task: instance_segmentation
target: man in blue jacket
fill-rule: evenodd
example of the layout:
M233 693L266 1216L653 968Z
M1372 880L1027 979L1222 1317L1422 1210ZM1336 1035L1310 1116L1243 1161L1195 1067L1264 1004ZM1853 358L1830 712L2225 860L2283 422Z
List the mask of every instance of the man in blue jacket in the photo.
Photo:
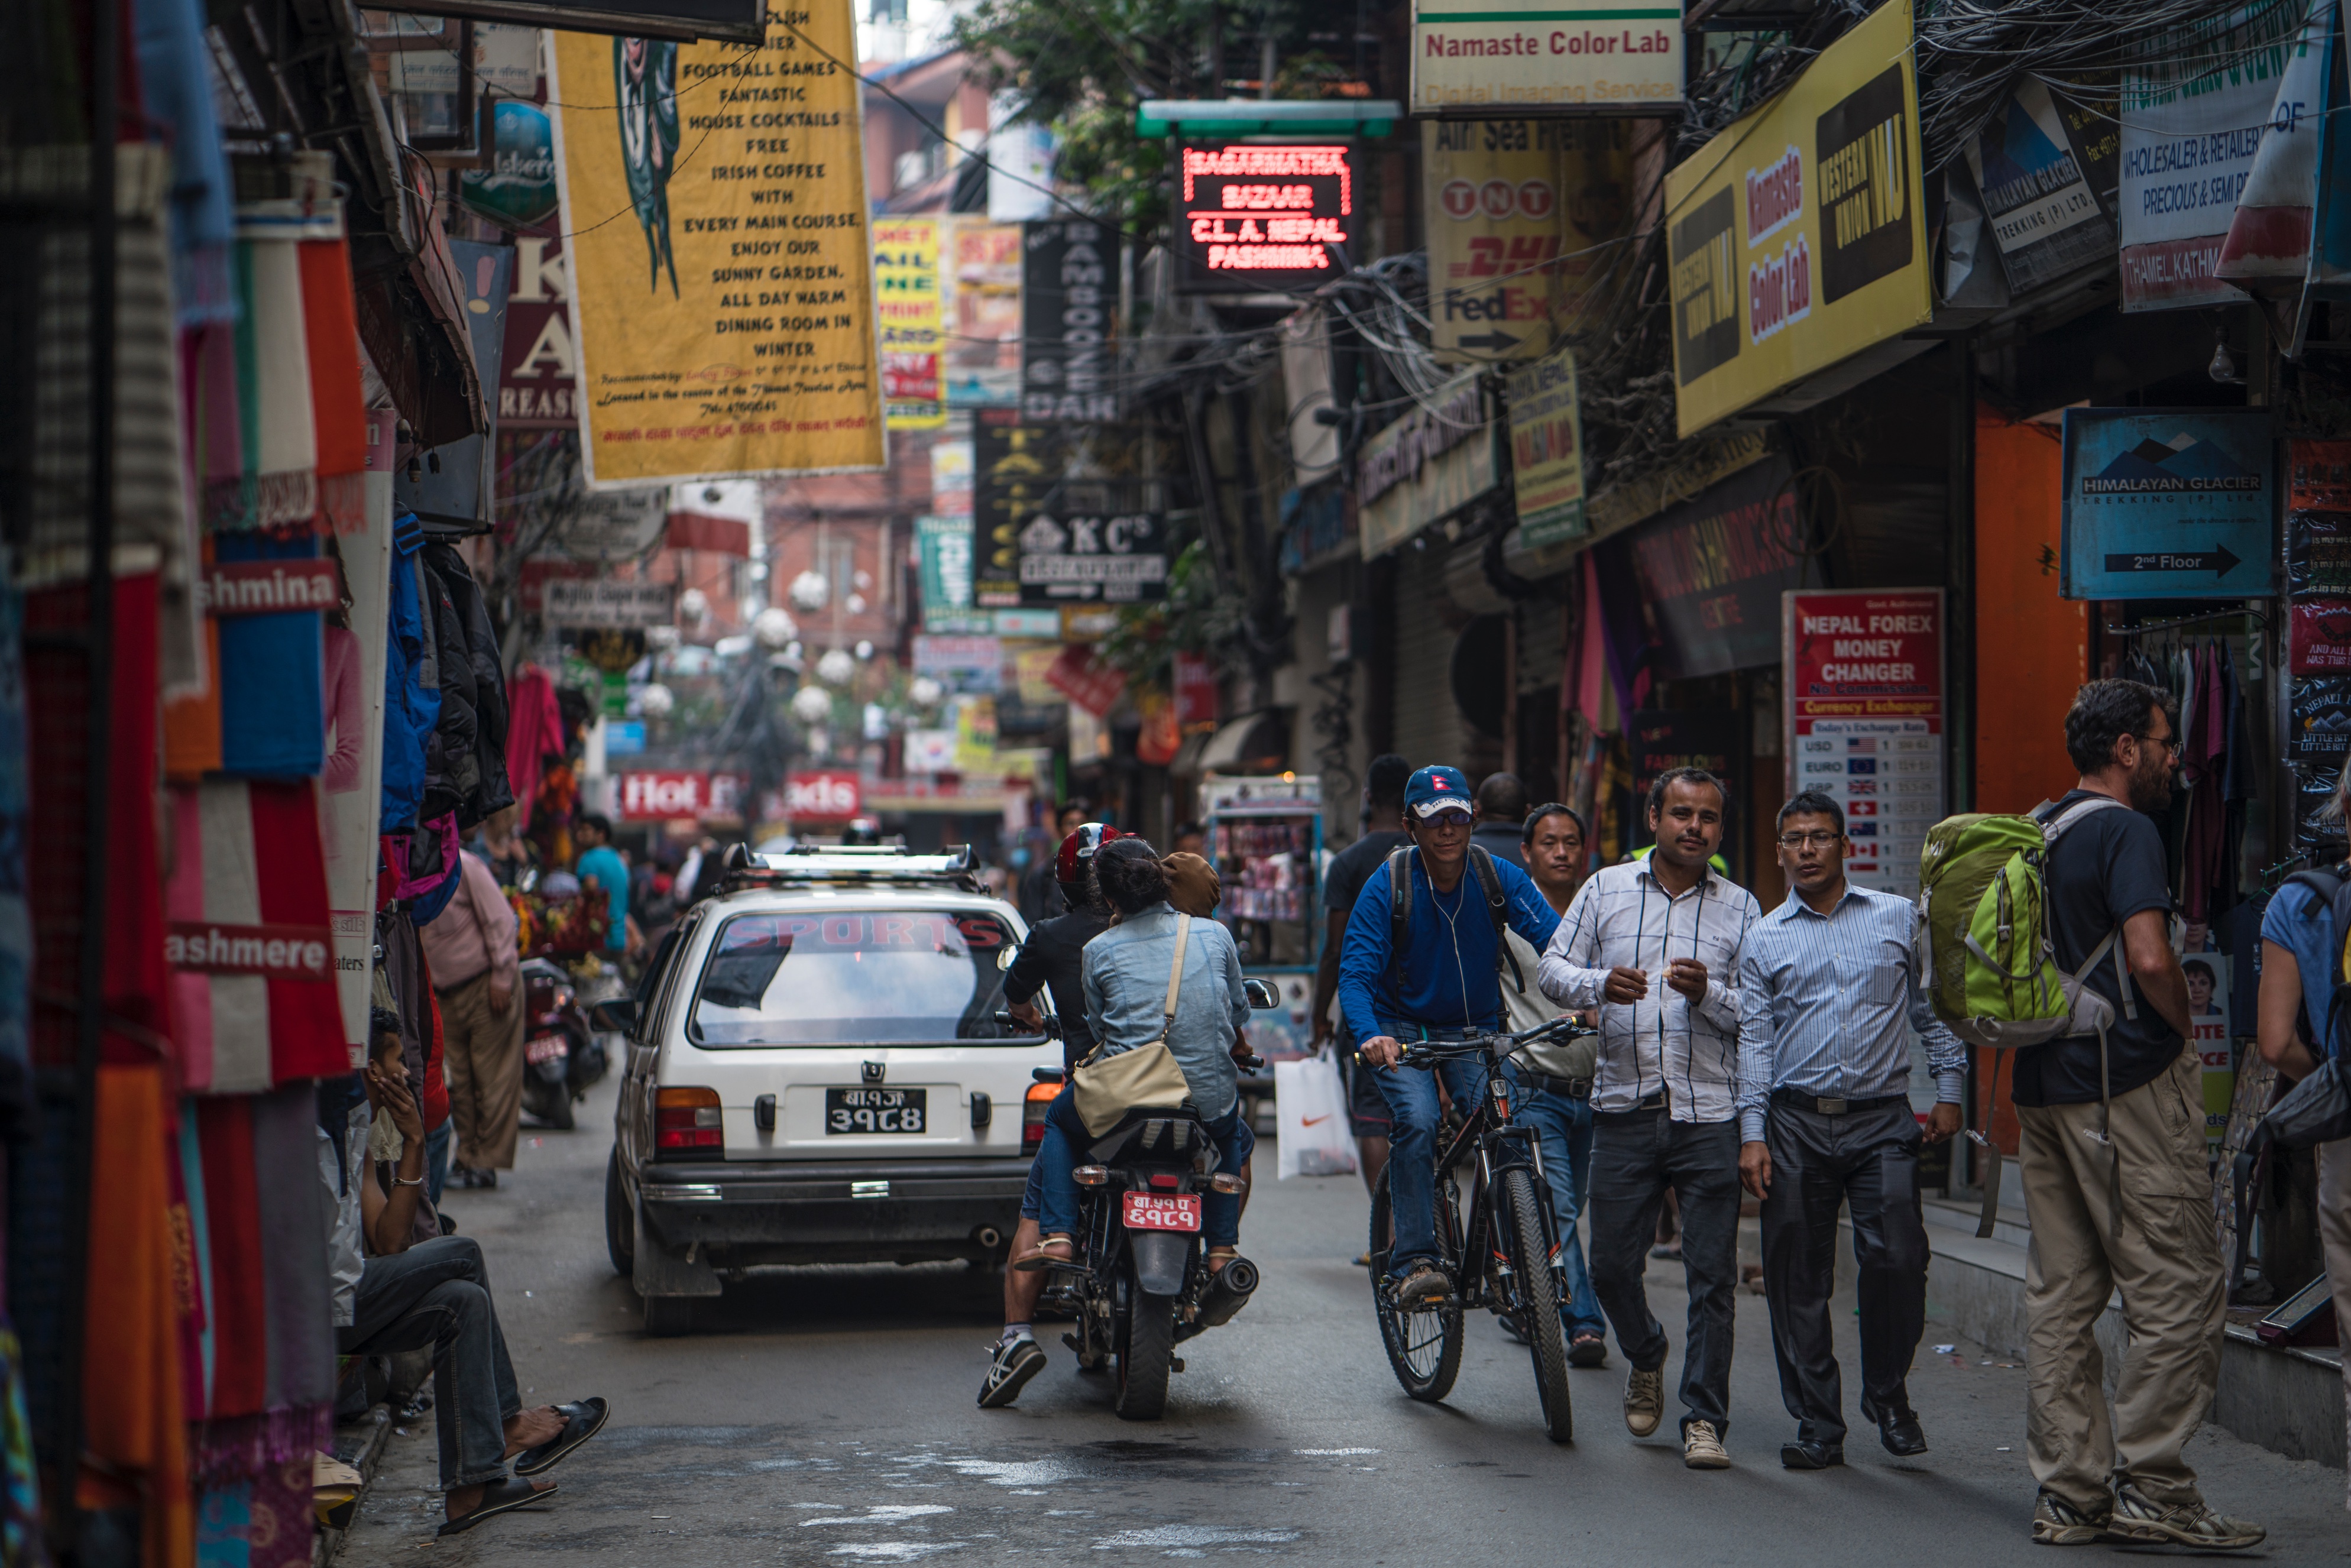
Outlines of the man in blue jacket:
M1496 1030L1500 1010L1499 923L1506 923L1539 952L1548 944L1560 918L1525 872L1470 846L1475 810L1466 778L1454 767L1428 767L1415 772L1406 786L1405 821L1414 843L1371 874L1350 915L1340 967L1339 998L1343 1016L1392 1112L1391 1152L1386 1172L1395 1236L1390 1275L1399 1305L1441 1301L1452 1292L1454 1283L1437 1265L1433 1204L1435 1139L1440 1118L1437 1088L1429 1073L1396 1068L1406 1041L1459 1039ZM1447 1090L1458 1104L1477 1105L1486 1092L1484 1062L1465 1059L1441 1064ZM1392 872L1400 864L1410 880L1404 951L1395 952ZM1489 894L1502 901L1502 922L1495 920Z

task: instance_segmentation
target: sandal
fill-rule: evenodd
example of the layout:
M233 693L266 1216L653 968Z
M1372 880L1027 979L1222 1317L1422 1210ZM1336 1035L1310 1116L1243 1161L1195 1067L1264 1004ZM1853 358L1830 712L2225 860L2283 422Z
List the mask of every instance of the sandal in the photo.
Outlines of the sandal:
M577 1402L551 1407L566 1423L556 1437L526 1450L516 1458L513 1467L515 1474L528 1478L549 1469L599 1431L609 1416L608 1402L601 1397L592 1397Z
M1221 1245L1209 1248L1207 1256L1207 1261L1212 1276L1222 1271L1223 1267L1240 1257L1237 1245Z
M1016 1260L1011 1267L1019 1271L1035 1271L1058 1266L1066 1267L1073 1263L1073 1247L1071 1238L1064 1233L1044 1237L1037 1247Z
M491 1517L520 1509L554 1496L559 1488L553 1481L538 1487L528 1480L504 1478L485 1486L481 1502L471 1511L444 1521L437 1530L442 1538L463 1532Z

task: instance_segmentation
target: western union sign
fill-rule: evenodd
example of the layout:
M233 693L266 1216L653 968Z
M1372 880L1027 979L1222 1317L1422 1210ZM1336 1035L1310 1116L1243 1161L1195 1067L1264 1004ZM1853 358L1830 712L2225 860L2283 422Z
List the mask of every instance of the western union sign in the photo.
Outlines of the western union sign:
M1667 177L1678 431L1686 437L1888 338L1926 323L1932 314L1909 0L1890 0L1819 57L1782 97L1725 130Z

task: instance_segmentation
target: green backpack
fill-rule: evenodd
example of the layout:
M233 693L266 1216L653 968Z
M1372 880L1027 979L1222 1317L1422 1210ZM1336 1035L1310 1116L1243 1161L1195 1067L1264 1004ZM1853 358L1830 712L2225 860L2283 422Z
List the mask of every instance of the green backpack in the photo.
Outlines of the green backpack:
M2070 974L2056 962L2046 873L2049 851L2067 829L2102 809L2128 810L2114 799L2093 795L2057 813L2047 802L2028 815L1970 814L1949 817L1930 830L1922 851L1919 915L1927 938L1920 946L1920 986L1938 1016L1963 1042L1997 1051L2043 1044L2055 1039L2095 1034L2099 1038L2103 1087L2107 1031L2114 1020L2114 1006L2085 979L2111 955L2126 1016L2137 1016L2120 931L2109 931ZM1991 1236L1997 1213L2001 1153L1980 1129L1968 1134L1986 1154L1979 1237ZM1980 1103L1988 1108L1997 1090L1997 1057Z

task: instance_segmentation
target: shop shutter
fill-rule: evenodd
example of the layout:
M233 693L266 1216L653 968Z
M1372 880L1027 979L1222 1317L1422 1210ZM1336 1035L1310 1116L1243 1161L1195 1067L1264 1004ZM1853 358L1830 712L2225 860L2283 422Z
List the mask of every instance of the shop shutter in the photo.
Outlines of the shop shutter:
M1395 747L1416 768L1437 763L1459 765L1468 737L1450 689L1449 676L1455 634L1440 619L1436 571L1408 565L1399 576L1395 593Z
M1562 607L1549 599L1538 599L1522 604L1518 612L1517 686L1521 695L1559 685L1562 659Z

